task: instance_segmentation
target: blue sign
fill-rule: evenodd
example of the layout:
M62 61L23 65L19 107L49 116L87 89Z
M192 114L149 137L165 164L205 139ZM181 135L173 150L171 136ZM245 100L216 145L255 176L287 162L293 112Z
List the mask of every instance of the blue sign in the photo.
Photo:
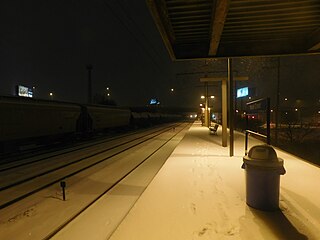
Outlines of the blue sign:
M248 87L243 87L245 88L241 88L237 90L237 98L248 96L249 92L249 91Z
M151 99L149 104L152 105L157 105L161 103L157 100L159 99L154 98L156 99Z

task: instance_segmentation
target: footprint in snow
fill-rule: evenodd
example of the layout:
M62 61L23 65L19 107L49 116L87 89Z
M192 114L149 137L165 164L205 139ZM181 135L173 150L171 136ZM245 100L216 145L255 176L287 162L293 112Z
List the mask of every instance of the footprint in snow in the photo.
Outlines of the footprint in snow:
M191 203L190 206L191 211L195 216L196 212L196 205L193 203Z

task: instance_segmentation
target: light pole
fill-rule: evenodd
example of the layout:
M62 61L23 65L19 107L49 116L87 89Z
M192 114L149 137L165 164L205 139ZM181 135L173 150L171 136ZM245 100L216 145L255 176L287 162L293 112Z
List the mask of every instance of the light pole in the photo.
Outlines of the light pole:
M202 97L200 98L205 100L204 109L204 125L207 127L209 127L209 112L208 103L207 88L206 89L206 93L205 97L204 95L200 96Z
M36 87L34 85L32 88L32 98L36 97L35 96Z
M205 100L204 113L204 124L206 127L210 127L211 125L211 114L213 110L213 104L211 109L210 107L209 104L209 99L207 88L206 91L206 96L202 95L201 98ZM214 101L215 96L211 95L213 96L210 96L210 99L213 99ZM199 105L202 106L202 104Z
M211 117L213 113L214 109L215 105L214 107L215 103L214 105L215 101L213 100L215 100L215 96L211 95L213 96L210 96L210 99L212 99L212 106L209 118L210 122L210 127L211 125Z

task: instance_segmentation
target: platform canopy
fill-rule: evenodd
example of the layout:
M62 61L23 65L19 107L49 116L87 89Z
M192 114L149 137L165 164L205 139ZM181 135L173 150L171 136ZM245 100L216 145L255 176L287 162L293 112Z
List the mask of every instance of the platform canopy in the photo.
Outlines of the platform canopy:
M320 52L320 0L314 0L195 0L146 0L147 4L170 55L173 60L183 59L233 57L254 56L313 54Z

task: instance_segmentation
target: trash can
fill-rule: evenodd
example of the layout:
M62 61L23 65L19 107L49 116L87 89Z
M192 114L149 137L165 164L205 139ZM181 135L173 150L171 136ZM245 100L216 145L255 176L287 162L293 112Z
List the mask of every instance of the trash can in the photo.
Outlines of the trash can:
M283 164L283 160L277 157L275 150L269 145L258 145L250 148L248 155L243 158L243 163L242 168L245 169L246 187L246 202L248 206L261 210L270 211L279 210L279 197L280 179L280 175L285 175L285 170Z

